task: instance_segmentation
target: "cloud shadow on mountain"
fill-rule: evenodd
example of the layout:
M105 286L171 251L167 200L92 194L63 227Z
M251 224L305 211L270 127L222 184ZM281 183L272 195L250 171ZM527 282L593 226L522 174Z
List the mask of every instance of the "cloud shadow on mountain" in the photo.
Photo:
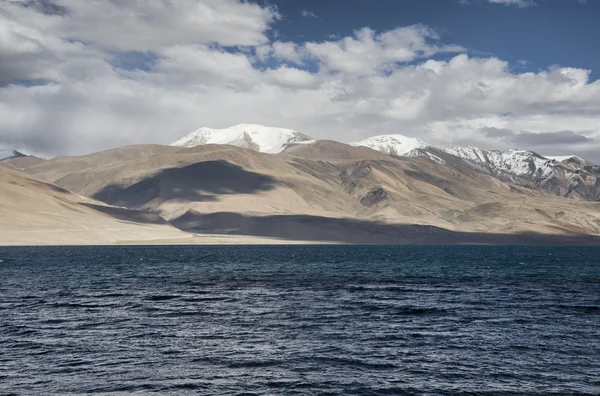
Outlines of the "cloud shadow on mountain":
M140 208L151 202L158 203L171 199L177 199L182 201L201 202L218 201L218 195L237 194L252 194L262 191L266 191L276 188L277 180L269 176L249 171L223 160L215 160L196 163L185 167L165 169L135 184L125 187L115 184L110 184L91 197L112 205L130 208Z
M600 237L585 235L553 235L532 233L504 234L457 232L429 225L399 224L390 224L363 220L301 215L286 215L252 216L229 212L201 214L191 210L171 223L175 226L185 231L203 234L219 234L267 237L287 240L360 244L473 244L508 245L600 245Z

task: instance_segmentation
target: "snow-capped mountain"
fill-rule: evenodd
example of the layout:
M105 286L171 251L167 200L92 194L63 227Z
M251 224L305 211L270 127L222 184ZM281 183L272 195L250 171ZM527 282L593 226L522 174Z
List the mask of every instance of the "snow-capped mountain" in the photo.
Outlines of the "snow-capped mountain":
M565 197L577 197L590 200L600 200L600 167L592 164L579 156L559 157L544 157L532 151L524 150L484 150L473 147L451 147L441 149L447 153L462 159L482 171L503 181Z
M545 155L544 157L550 159L555 160L558 162L563 162L568 161L572 159L578 159L586 161L583 158L575 155L565 156L549 156Z
M350 143L351 146L365 146L392 156L425 157L442 165L453 167L458 171L465 170L475 170L494 177L500 180L524 187L543 191L565 197L575 197L590 200L600 200L600 166L593 164L578 156L543 156L529 150L486 150L474 147L451 147L441 148L433 146L419 139L396 134L371 137L361 141ZM291 144L314 143L314 139L299 132L289 129L269 127L255 124L241 124L223 129L201 128L171 144L175 146L191 147L207 144L226 144L255 150L260 152L276 154L281 152Z
M593 163L582 157L577 155L572 155L568 156L544 156L547 158L555 160L560 163L567 165L576 166L597 166L597 164Z
M226 144L255 150L261 152L274 154L283 151L289 144L296 143L309 143L314 142L313 138L294 130L281 128L271 127L255 124L240 124L224 129L215 129L204 127L200 128L179 140L171 144L172 146L191 147L207 144Z
M533 177L537 180L544 180L553 176L555 170L558 164L558 161L546 158L534 152L525 150L485 150L473 147L451 147L442 149L448 153L477 164L481 165L487 169L490 173L512 175L522 177Z
M403 156L415 149L424 148L429 146L429 144L416 138L408 137L398 134L394 134L390 135L386 135L374 136L361 141L350 143L349 144L353 146L362 146L371 148L389 155Z
M397 135L383 135L369 138L359 142L349 143L354 146L365 146L390 155L412 157L425 157L440 164L453 167L457 169L474 169L504 181L528 188L540 190L556 195L567 197L577 197L590 200L600 200L600 166L593 164L578 156L545 157L532 151L524 150L486 150L474 147L454 147L438 148L418 139Z

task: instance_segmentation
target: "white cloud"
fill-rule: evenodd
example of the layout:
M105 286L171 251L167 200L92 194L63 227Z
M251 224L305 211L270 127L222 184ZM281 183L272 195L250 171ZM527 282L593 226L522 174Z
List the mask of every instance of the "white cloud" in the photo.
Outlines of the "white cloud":
M271 44L258 46L255 48L256 58L261 62L265 62L272 58L274 60L280 62L289 62L297 64L303 64L307 54L304 48L292 42L286 42L276 41Z
M492 3L508 5L514 5L523 8L533 6L537 5L536 4L533 0L486 0L491 3Z
M317 43L306 43L305 48L310 55L319 60L324 67L331 71L338 71L355 74L371 74L386 70L393 70L398 62L407 62L419 58L427 57L440 52L460 52L464 48L457 46L439 46L430 42L439 38L436 32L427 27L420 25L412 26L399 28L378 34L370 28L363 28L355 32L354 37L345 37L337 41L329 41Z
M306 71L295 68L284 66L275 69L269 70L265 73L267 78L271 78L273 83L282 87L299 88L315 88L318 81L318 77Z
M299 64L303 63L302 58L304 57L303 50L299 46L292 42L279 42L279 41L272 44L273 54L274 57L281 60L290 61Z
M155 84L159 81L171 88L180 87L184 88L198 84L204 86L229 86L234 84L239 88L255 82L260 72L253 67L247 56L241 53L232 53L202 45L186 46L177 45L159 52L160 58L157 62L154 72L149 73L131 73L132 77L141 77L150 84Z
M579 154L598 161L598 148L600 144L600 129L598 129L598 117L594 115L544 114L519 115L484 114L470 118L462 118L433 122L426 126L432 139L446 144L461 145L471 145L489 149L494 148L521 148L525 147L546 155L566 155ZM548 135L557 135L563 139L547 139ZM499 133L489 133L495 130ZM527 139L522 138L527 135Z
M307 18L315 18L318 16L311 11L307 10L302 10L300 13L301 16Z
M489 3L498 4L502 4L508 6L516 6L520 8L532 7L537 5L534 0L482 0ZM459 0L459 4L469 5L479 0ZM587 0L579 0L580 2Z
M201 44L217 43L225 46L244 45L254 45L267 42L265 33L271 22L279 16L272 8L261 7L256 4L232 0L141 0L131 1L109 0L54 0L54 3L40 2L54 4L66 10L67 15L48 15L39 12L39 7L25 6L33 3L28 0L19 0L2 3L2 12L12 19L24 20L41 32L50 33L62 39L79 41L111 49L123 51L148 51L172 45Z
M519 144L551 154L586 153L600 161L600 82L589 82L589 70L557 66L537 73L515 73L503 59L468 57L462 47L442 44L436 32L424 26L402 27L381 33L366 27L347 37L304 43L267 41L266 35L276 11L245 2L204 0L193 2L213 11L214 22L196 29L182 10L181 2L167 10L169 3L157 0L138 2L97 1L83 2L57 1L55 12L0 1L0 145L50 155L83 153L133 143L169 143L199 126L224 127L246 121L294 128L316 137L350 141L381 133L402 133L442 145L475 144L484 147L509 148ZM98 6L128 26L119 27L102 16L96 20L86 15ZM144 58L144 67L123 67L120 61L126 55ZM164 24L155 31L150 28L152 17ZM112 44L116 29L127 38ZM29 84L9 84L17 80L27 80ZM80 31L85 21L89 31ZM224 32L220 22L231 28ZM158 17L158 8L166 13Z

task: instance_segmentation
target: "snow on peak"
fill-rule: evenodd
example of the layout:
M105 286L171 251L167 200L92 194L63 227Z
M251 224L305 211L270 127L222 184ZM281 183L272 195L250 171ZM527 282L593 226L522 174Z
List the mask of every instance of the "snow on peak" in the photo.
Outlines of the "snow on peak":
M509 174L519 176L533 176L539 180L551 178L554 174L557 162L527 150L517 150L513 149L504 151L500 150L485 150L473 147L449 147L442 149L448 153L464 159L484 166L495 173Z
M437 155L432 152L426 148L425 149L419 148L416 149L412 150L405 154L404 155L404 156L409 157L426 157L433 161L443 165L447 163L445 161ZM436 148L432 146L427 146L430 147L434 149Z
M450 147L441 149L448 153L467 160L478 163L481 162L485 163L488 160L486 151L476 147L467 146L463 147Z
M290 143L307 142L315 141L311 137L290 129L271 127L255 124L241 124L222 129L215 129L204 127L200 128L186 136L171 144L172 146L191 147L207 144L226 144L255 150L261 152L274 154L283 151Z
M594 163L589 161L586 159L580 156L576 155L571 155L567 156L545 156L545 157L556 161L560 163L572 165L594 165Z
M398 134L393 134L391 135L384 135L374 136L358 142L348 143L353 146L362 146L371 148L389 155L403 156L416 149L428 147L430 146L429 144L416 138L408 137Z
M558 162L562 162L570 159L576 157L575 155L570 155L572 156L545 156L546 158L557 161Z

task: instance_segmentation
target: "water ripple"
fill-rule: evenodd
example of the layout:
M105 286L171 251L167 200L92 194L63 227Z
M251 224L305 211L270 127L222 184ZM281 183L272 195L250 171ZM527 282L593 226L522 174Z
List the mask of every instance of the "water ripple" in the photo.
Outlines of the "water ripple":
M131 394L330 395L600 395L600 253L598 248L461 247L273 246L215 247L120 247L0 248L0 394L38 395Z

